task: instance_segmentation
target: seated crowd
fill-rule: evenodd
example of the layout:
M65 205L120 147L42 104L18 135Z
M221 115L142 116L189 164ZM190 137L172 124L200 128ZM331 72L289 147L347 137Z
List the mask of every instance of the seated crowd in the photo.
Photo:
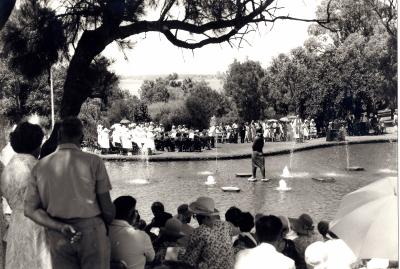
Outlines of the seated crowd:
M166 212L162 202L154 202L150 208L154 216L148 224L141 218L136 208L137 200L128 195L118 197L112 203L110 195L111 185L104 163L99 156L81 151L80 146L83 136L83 126L78 118L66 118L60 124L55 140L59 146L54 147L54 135L41 148L43 133L40 126L26 122L20 123L10 136L11 146L16 153L6 165L1 176L1 190L13 211L6 238L7 244L5 249L0 245L0 252L5 252L5 269L24 268L84 269L101 268L156 269L177 268L222 269L255 269L262 268L303 269L307 268L330 269L353 268L358 262L347 246L330 231L328 222L318 222L319 235L315 232L313 219L307 214L302 214L297 218L264 214L252 214L235 207L229 208L222 219L213 199L209 197L200 197L188 204L179 205L176 215ZM0 237L4 236L3 215L0 211ZM3 262L0 254L1 269Z

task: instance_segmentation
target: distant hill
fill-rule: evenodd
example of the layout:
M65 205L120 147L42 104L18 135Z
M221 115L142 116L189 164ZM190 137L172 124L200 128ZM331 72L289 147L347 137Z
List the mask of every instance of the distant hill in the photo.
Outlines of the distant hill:
M138 92L144 80L154 80L160 77L166 77L169 75L144 75L140 76L120 76L120 85L121 89L128 90L132 94L139 96ZM217 91L221 91L223 86L223 79L222 75L204 75L178 74L179 79L191 78L196 81L200 81L203 80L207 82L211 88Z

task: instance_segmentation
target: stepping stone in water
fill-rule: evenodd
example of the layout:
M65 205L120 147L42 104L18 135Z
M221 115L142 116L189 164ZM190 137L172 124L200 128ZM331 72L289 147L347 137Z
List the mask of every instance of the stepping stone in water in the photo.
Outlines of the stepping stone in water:
M240 188L231 186L227 186L225 187L221 187L222 191L227 192L240 192Z
M311 179L321 182L334 182L335 180L335 178L331 177L314 177Z
M250 177L253 175L250 173L236 173L236 175L235 173L236 177Z
M362 171L366 170L362 167L354 166L350 166L352 167L347 167L346 170L349 171Z

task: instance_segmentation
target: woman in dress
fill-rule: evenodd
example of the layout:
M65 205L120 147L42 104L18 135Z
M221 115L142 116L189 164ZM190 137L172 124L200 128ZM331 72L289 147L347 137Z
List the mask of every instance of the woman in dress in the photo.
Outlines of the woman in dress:
M10 135L11 146L16 153L4 169L1 178L1 188L3 195L7 200L12 210L12 215L8 231L5 237L7 243L5 269L12 269L37 268L44 269L51 268L51 259L49 250L47 246L44 228L36 224L28 218L24 216L24 198L27 187L31 179L31 171L37 162L43 137L43 132L40 126L26 122L22 122L17 127Z

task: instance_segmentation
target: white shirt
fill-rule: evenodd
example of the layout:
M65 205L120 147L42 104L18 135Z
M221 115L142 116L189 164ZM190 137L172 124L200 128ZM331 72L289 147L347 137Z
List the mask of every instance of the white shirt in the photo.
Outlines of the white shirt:
M144 269L146 261L151 261L154 259L155 253L149 236L143 231L137 230L130 225L127 221L115 219L112 223L109 229L109 236L111 244L111 259L118 261L124 261L127 265L127 269Z
M234 269L295 269L295 264L293 260L278 252L273 245L266 243L262 243L256 247L251 249L247 249L243 250L238 253Z

